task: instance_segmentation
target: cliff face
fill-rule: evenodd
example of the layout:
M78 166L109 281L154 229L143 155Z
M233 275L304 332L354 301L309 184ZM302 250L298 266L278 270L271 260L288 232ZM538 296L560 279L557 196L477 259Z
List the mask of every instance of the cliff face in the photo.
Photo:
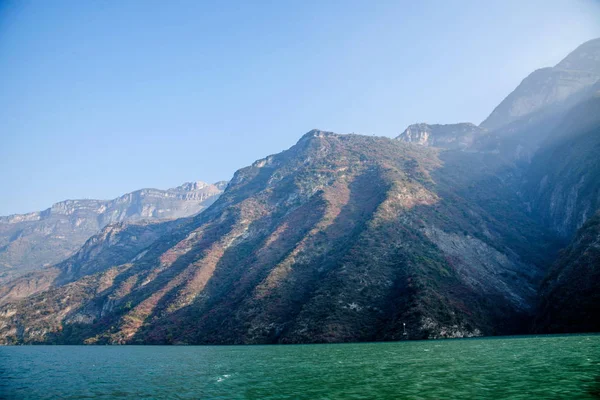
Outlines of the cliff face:
M12 278L34 270L60 262L77 250L91 236L110 223L181 218L199 213L214 201L223 190L223 183L213 185L200 182L193 182L168 190L144 189L127 194L111 201L93 200L69 200L57 203L47 210L21 215L13 215L0 218L0 282L5 282Z
M464 150L470 148L478 137L485 135L486 130L470 123L466 123L442 125L437 124L431 125L422 123L411 125L396 139L405 142L418 144L426 146L457 150Z
M542 278L541 261L532 254L545 254L533 233L495 217L491 211L502 206L479 206L477 202L497 190L508 190L499 178L487 175L481 158L468 161L480 167L471 179L482 180L482 189L475 195L464 184L470 179L456 173L451 160L439 160L436 151L387 139L311 131L288 151L260 160L236 173L224 194L207 210L156 241L127 262L104 269L91 270L85 276L0 308L0 336L4 342L105 343L290 343L401 339L404 322L411 338L459 337L520 331L523 321L533 310L536 283ZM520 223L528 226L528 219L523 213Z

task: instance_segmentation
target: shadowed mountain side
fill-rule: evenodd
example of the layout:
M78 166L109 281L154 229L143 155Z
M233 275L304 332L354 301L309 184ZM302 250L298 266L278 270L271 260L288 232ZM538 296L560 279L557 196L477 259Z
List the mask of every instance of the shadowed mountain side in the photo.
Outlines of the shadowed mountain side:
M571 239L575 233L600 207L600 97L598 95L574 108L563 120L533 159L531 165L527 170L521 190L529 202L529 206L535 216L565 239Z
M578 232L571 244L561 252L559 259L551 269L543 283L541 291L540 310L535 322L535 328L536 332L553 333L600 332L600 213L596 213Z
M397 140L433 147L437 147L454 150L465 150L471 148L474 142L482 136L487 135L487 131L471 123L447 124L448 125L433 124L433 125L422 123L411 125L395 139Z

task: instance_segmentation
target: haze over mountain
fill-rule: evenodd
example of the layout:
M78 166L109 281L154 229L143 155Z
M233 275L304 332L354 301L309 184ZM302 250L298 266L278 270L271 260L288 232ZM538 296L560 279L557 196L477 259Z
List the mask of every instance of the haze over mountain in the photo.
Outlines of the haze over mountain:
M600 78L600 39L595 39L582 44L554 67L543 68L535 71L526 78L522 82L506 99L502 101L486 119L481 123L481 127L491 130L496 130L516 121L521 121L525 118L539 118L544 115L551 114L560 114L582 99Z
M395 139L311 130L288 150L259 160L237 171L222 195L205 211L193 217L151 225L109 226L92 238L69 260L6 284L0 292L0 342L5 343L208 343L212 344L336 342L461 337L537 332L574 332L597 329L598 309L594 304L598 292L597 219L600 197L600 91L600 38L581 45L554 68L532 73L480 124L412 125ZM30 288L34 294L20 299Z
M559 125L565 116L575 105L595 97L600 87L600 39L594 39L583 44L573 51L554 67L542 68L529 75L513 92L509 94L479 126L471 123L440 125L417 124L409 126L398 138L400 140L449 149L498 153L510 160L528 163L544 141L551 136L560 137ZM581 112L582 121L587 121L594 118L594 112Z

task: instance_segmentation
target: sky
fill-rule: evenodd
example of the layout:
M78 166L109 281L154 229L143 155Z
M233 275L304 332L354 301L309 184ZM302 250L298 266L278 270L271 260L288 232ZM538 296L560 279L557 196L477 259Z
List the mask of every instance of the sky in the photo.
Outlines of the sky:
M0 0L0 215L43 210L59 200L86 198L110 199L145 186L164 189L197 180L212 182L230 179L234 172L256 160L290 147L306 132L314 128L343 133L396 136L412 123L481 122L520 81L537 68L554 65L578 45L600 35L600 0L408 1L302 1L100 0L88 1Z

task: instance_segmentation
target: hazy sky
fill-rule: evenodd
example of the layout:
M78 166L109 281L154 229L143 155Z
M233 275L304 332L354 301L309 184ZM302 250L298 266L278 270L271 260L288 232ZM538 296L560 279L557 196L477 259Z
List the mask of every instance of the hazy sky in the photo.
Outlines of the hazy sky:
M480 122L524 77L537 68L553 65L580 43L600 35L600 1L585 0L438 1L163 1L141 0L50 1L0 0L0 215L45 209L55 202L69 198L111 198L142 187L169 188L191 180L217 181L229 179L235 170L269 154L286 149L313 127L333 131L395 136L411 123Z

